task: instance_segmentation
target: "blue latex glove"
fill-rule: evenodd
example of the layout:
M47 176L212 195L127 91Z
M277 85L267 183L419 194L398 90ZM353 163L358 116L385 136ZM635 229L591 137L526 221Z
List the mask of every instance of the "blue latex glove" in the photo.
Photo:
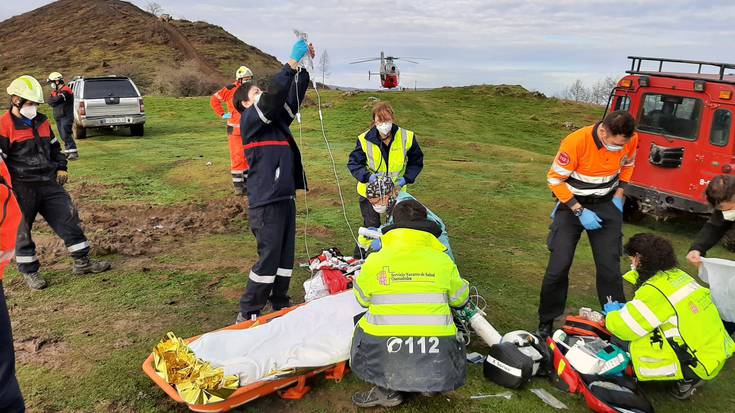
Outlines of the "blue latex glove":
M603 313L606 315L612 312L617 311L618 311L624 307L624 304L614 301L615 302L610 302L605 304L603 307Z
M405 178L401 177L396 183L397 186L401 187L405 186L407 182L406 182Z
M380 239L376 239L372 241L370 245L370 249L374 251L378 251L382 248L382 244Z
M595 212L588 209L584 209L579 219L582 224L586 230L596 230L602 228L602 220Z
M550 218L553 220L558 209L560 205L560 202L557 202L555 206L550 215Z
M615 196L612 200L613 203L618 209L621 213L623 212L624 198L619 197Z
M300 61L305 56L308 51L308 45L305 40L299 39L293 46L290 57L296 61Z
M371 174L369 178L369 183L371 183L376 182L379 176L376 174Z
M231 113L228 112L222 115L222 119L229 120L227 119L231 119L232 116Z

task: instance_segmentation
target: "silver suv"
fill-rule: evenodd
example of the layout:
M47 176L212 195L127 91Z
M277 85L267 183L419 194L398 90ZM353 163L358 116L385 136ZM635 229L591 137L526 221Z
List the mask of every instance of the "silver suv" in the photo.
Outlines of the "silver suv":
M137 87L131 79L121 76L109 76L105 77L77 77L69 84L74 93L74 112L73 135L75 139L85 139L88 128L114 128L129 127L131 136L143 136L146 119L143 100Z

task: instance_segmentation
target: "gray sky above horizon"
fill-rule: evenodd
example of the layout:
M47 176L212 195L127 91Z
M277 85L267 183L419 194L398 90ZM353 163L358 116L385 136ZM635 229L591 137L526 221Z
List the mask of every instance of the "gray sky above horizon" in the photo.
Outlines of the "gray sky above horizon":
M652 0L648 1L620 0L614 1L592 0L468 0L446 1L355 0L349 1L325 0L321 2L209 0L157 0L164 10L175 18L205 21L219 25L244 41L282 60L287 59L294 39L292 29L297 28L308 33L317 50L328 50L331 62L331 75L326 79L329 84L367 88L377 86L377 79L368 80L367 70L377 71L377 62L353 65L347 63L360 58L378 56L382 49L389 55L425 57L431 59L416 65L399 61L403 86L433 87L478 84L517 84L549 94L557 94L578 77L588 84L607 76L620 77L629 66L627 55L637 55L728 62L735 62L735 2L731 0ZM0 21L51 2L46 0L0 3ZM144 9L149 0L132 0Z

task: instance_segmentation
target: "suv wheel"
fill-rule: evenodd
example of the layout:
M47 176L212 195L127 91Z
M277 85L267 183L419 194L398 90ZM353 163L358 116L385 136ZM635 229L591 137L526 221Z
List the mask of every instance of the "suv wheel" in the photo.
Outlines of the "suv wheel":
M75 122L72 129L74 139L84 139L87 137L86 134L86 129L80 125Z
M144 124L138 124L136 125L131 125L130 130L131 137L132 136L144 136Z

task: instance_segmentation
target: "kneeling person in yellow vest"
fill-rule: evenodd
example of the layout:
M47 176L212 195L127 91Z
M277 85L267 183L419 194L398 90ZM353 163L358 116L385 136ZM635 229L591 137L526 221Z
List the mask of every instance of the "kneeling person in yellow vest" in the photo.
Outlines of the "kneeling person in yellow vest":
M382 249L368 257L353 285L358 302L369 310L360 318L356 327L351 348L351 368L357 377L375 386L371 390L353 395L353 403L361 407L383 406L390 407L400 404L403 399L402 392L430 393L434 394L455 390L464 384L466 375L465 347L456 337L457 330L453 321L451 308L461 308L467 304L469 297L469 283L461 278L454 262L444 251L446 247L431 233L426 231L427 226L438 224L427 220L427 209L415 200L407 200L396 205L393 212L394 226L382 236Z
M716 307L712 302L709 289L700 286L691 276L676 267L677 262L672 245L668 240L652 234L637 234L631 238L625 246L625 253L630 257L632 270L623 277L637 286L634 298L619 309L608 313L606 319L606 326L617 338L629 343L629 350L637 379L644 381L677 381L673 389L674 398L685 399L690 397L697 387L716 376L735 349L735 344L726 332Z

